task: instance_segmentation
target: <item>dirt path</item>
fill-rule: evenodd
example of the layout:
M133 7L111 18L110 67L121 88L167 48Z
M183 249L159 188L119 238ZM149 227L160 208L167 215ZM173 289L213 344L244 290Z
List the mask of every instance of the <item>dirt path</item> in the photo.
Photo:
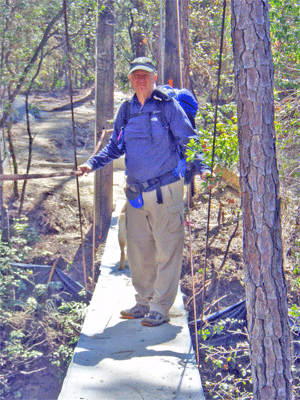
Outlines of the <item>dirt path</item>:
M24 205L24 214L28 216L30 224L34 229L40 240L30 253L28 261L34 264L52 265L56 260L58 268L66 269L72 277L82 283L82 260L76 177L63 177L59 178L28 180ZM35 136L33 146L33 156L30 173L44 173L74 170L74 151L71 118L71 112L67 110L58 112L40 111L40 119L31 118L31 133ZM93 101L88 101L74 109L77 154L79 163L90 155L94 148L94 128L95 114ZM87 239L85 246L91 248L91 238L88 234L91 230L93 206L93 189L94 177L92 173L89 177L79 177L80 191L80 199L83 215L83 232ZM13 125L13 133L18 163L18 173L25 173L28 156L28 138L25 120ZM39 96L34 99L41 109L50 109L68 102L68 97L63 97L59 99ZM114 203L123 195L124 171L117 169L114 173ZM17 201L8 208L11 215L15 215L19 205ZM4 189L6 197L11 192L12 182L6 182ZM6 164L4 173L13 173L11 165ZM88 277L92 276L89 256L87 262ZM116 93L116 106L121 101L122 93ZM18 185L20 192L24 182L19 180ZM99 255L102 250L103 244L99 247Z

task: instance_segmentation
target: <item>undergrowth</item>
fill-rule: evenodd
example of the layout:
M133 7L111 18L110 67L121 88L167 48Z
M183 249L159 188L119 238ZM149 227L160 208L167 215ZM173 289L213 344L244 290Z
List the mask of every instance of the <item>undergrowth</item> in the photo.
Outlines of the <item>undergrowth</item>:
M17 383L27 377L33 376L50 369L55 375L57 380L62 382L67 367L71 360L75 346L78 340L85 312L85 303L70 301L64 301L59 282L35 283L33 270L19 268L11 264L24 261L31 245L38 239L35 233L30 227L26 219L14 221L9 242L0 241L0 263L1 267L0 280L0 399L12 399L23 398L24 389L19 389ZM31 399L37 398L33 392Z
M300 343L299 339L300 331L300 208L299 204L300 184L300 160L299 156L300 140L300 112L299 93L295 91L282 100L278 97L275 104L276 117L275 121L277 158L280 182L282 233L284 249L284 258L286 278L288 286L289 317L293 335L293 367L292 367L295 398L300 398ZM251 367L249 353L249 346L246 325L241 329L234 326L228 327L228 321L220 319L217 324L208 324L198 330L199 350L199 364L206 400L216 399L229 400L233 399L248 400L253 399L252 386ZM235 107L221 109L220 121L217 127L215 163L218 165L229 168L233 167L237 168L238 150ZM212 146L212 109L208 108L201 111L203 121L200 129L201 139L199 147L191 143L188 154L191 160L199 150L204 150L205 156L211 154ZM222 270L218 276L218 280L227 280L226 271ZM210 309L211 304L204 304L204 311ZM219 232L227 242L229 237L224 236L224 232ZM226 335L231 335L230 344L226 340ZM195 337L192 328L190 336ZM208 271L208 280L212 277ZM239 334L239 340L233 339Z

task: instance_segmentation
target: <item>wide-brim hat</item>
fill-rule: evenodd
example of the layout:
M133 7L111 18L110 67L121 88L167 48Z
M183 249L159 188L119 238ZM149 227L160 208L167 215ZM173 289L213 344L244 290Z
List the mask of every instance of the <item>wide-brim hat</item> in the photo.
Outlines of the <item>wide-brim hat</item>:
M130 69L129 74L137 70L143 70L149 72L156 72L156 67L154 61L147 57L138 57L132 61L130 65Z

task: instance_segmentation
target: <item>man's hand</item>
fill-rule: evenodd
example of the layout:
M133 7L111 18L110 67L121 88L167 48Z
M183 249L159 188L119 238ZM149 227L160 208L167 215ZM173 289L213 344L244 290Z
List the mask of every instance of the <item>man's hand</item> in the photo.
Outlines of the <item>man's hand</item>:
M214 174L208 171L206 171L201 174L201 179L205 181L205 182L209 182L208 188L211 190L216 184L214 182L216 178Z
M89 165L85 164L83 164L77 167L77 171L81 171L82 172L80 176L84 174L87 175L92 171L92 169Z

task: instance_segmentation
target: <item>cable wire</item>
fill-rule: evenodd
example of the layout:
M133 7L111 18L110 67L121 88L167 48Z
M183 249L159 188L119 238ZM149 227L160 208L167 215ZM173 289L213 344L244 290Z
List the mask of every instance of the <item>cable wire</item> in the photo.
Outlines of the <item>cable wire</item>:
M226 6L226 0L224 0L223 5L222 21L221 34L219 56L217 83L216 104L214 116L214 122L213 141L212 154L211 167L211 171L213 171L215 154L215 146L217 126L218 110L219 97L220 87L221 74L222 60L223 49L224 35L225 26ZM203 321L204 311L205 290L206 276L207 263L208 251L208 247L209 227L210 223L211 203L211 188L209 191L208 211L207 222L206 234L205 257L203 273L203 281L202 304L202 319Z
M181 17L180 12L180 0L177 0L176 2L177 14L177 21L178 39L178 43L179 61L179 66L180 84L180 88L184 87L183 86L182 70L181 61L181 51L182 53L181 46L181 26L180 21Z
M195 338L196 358L197 366L199 367L200 362L199 357L199 343L198 339L197 322L196 324L197 318L197 309L195 291L194 270L194 262L192 250L192 239L191 228L190 207L190 195L191 194L187 193L187 199L188 221L189 237L190 257L191 269L192 285L193 307L194 318L195 324L194 323L195 334ZM191 187L187 186L187 190L191 189L189 188Z
M71 75L70 56L70 52L68 28L67 11L67 7L66 0L63 0L63 6L65 29L66 42L67 62L68 73L69 85L70 99L71 109L72 127L73 137L74 153L74 157L75 171L77 168L77 163L76 142L75 123L74 114L73 99L72 82ZM83 268L83 272L84 286L87 294L87 284L86 267L85 260L84 241L83 232L82 213L80 196L79 183L78 175L76 175L77 196L78 202L79 214L79 218L81 238L82 256Z

